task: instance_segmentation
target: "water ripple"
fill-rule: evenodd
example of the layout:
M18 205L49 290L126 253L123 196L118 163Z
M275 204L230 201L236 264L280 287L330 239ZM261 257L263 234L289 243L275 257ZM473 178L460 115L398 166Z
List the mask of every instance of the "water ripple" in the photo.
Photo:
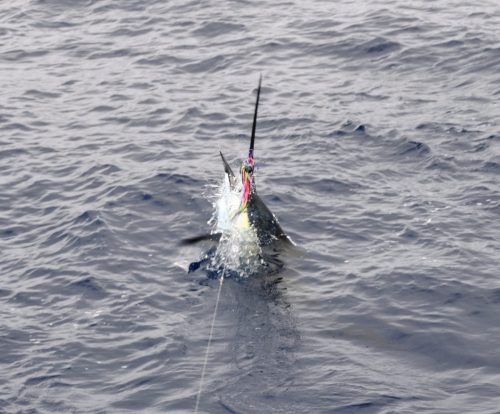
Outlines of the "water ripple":
M186 274L188 264L202 255L203 247L178 247L179 239L205 232L212 213L213 188L221 180L220 148L236 169L247 150L258 73L264 77L256 142L257 190L301 249L283 257L286 266L280 273L244 281L228 280L224 286L201 406L205 413L346 413L369 412L497 413L500 402L499 328L500 286L498 281L500 192L498 77L500 8L489 0L472 5L454 0L444 4L393 0L382 3L237 1L235 5L186 2L83 0L36 0L1 4L0 87L0 251L1 373L0 412L193 412L217 285L202 272Z

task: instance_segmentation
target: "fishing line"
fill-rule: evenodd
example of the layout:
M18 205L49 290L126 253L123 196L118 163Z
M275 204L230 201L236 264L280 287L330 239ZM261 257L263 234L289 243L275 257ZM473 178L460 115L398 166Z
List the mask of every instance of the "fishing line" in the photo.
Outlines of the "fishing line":
M206 369L208 361L210 347L213 335L214 327L215 322L219 303L222 286L223 285L225 269L224 269L221 276L217 295L215 307L212 319L209 337L205 354L205 357L201 375L198 393L197 395L195 408L194 413L197 414L199 406L203 385Z

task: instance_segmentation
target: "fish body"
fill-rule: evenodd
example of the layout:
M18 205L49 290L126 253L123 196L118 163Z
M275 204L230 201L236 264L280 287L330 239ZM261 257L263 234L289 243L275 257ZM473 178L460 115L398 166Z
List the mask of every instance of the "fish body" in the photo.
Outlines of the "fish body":
M257 194L254 172L255 168L254 149L257 118L261 86L261 79L259 79L248 158L243 161L240 171L240 178L236 175L222 153L220 152L225 174L220 196L215 204L215 228L211 233L182 240L184 244L191 244L206 240L210 240L218 243L217 248L209 251L201 261L190 265L190 271L195 270L202 264L215 258L217 263L222 263L226 267L237 268L255 266L260 263L264 263L264 250L273 249L277 243L288 245L294 244L281 227L276 217Z

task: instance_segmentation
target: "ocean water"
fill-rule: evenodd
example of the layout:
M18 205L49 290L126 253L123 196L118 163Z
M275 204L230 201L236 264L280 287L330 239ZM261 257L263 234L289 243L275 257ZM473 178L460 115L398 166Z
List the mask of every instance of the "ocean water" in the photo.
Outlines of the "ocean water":
M236 166L246 156L258 75L264 75L255 151L257 190L301 251L283 256L284 268L278 273L224 281L200 404L200 413L500 413L500 31L500 5L495 1L360 1L208 1L17 0L0 3L0 413L190 413L194 408L219 283L201 270L187 274L188 263L198 259L207 245L179 247L178 240L207 231L212 213L211 193L223 176L219 150Z

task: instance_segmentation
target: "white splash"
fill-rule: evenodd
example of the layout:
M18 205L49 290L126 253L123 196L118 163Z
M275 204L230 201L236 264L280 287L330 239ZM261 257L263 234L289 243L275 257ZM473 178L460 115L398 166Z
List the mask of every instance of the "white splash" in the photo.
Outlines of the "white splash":
M242 195L242 188L241 184L237 185L235 189L231 190L228 176L225 174L222 184L217 188L216 197L214 204L214 214L209 223L213 225L212 233L222 233L213 262L215 266L224 266L224 268L235 271L242 276L247 276L255 271L262 264L261 256L261 252L256 231L249 221L247 211L239 212L240 202Z

